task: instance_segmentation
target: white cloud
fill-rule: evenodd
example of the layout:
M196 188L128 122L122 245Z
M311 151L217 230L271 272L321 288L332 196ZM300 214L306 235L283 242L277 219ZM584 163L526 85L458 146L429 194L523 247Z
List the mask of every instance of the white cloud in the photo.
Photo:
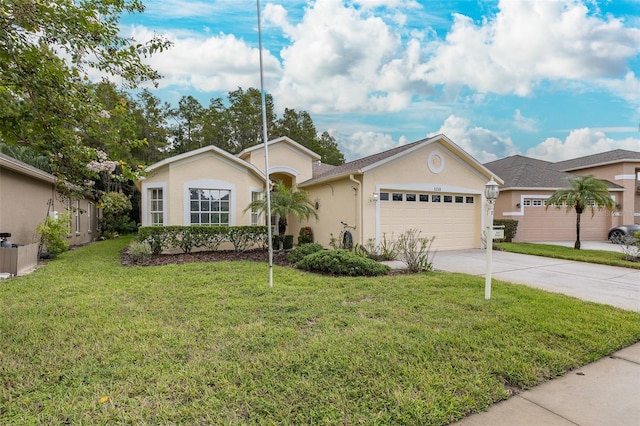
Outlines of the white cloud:
M549 161L560 161L608 151L616 149L625 149L637 151L640 146L640 139L630 137L625 139L615 140L606 136L604 132L600 130L587 128L572 130L564 141L557 138L548 138L540 144L528 150L526 155L532 157Z
M433 136L440 134L444 134L455 143L480 162L483 163L520 153L509 137L503 137L491 130L480 127L472 127L470 121L467 119L451 115L445 121L438 131L428 135Z
M586 80L618 78L627 73L627 61L640 53L640 28L625 28L621 20L610 17L605 20L589 15L587 7L579 2L571 0L555 1L514 1L502 0L499 4L499 11L493 19L483 21L482 25L477 25L468 17L456 14L453 26L445 41L436 44L433 57L429 59L425 77L433 84L465 85L479 91L526 96L531 94L535 86L542 80Z
M150 58L147 62L164 77L160 82L160 87L178 86L203 92L224 92L237 89L239 87L260 87L259 74L259 51L233 35L222 34L215 36L204 37L196 34L183 34L179 36L170 32L163 35L174 43L173 47ZM263 53L265 79L275 80L280 73L280 65L277 59L268 53ZM131 29L132 36L137 40L145 40L150 38L152 34L147 28L137 26Z
M529 132L534 132L536 129L536 122L534 119L523 116L520 109L516 109L514 116L514 123L516 127L522 130Z
M357 132L346 138L341 138L339 142L340 148L344 154L347 161L351 161L360 158L379 153L402 145L407 143L406 139L402 137L396 142L391 135L369 131L362 132Z
M280 5L268 9L267 20L270 24L279 26L291 43L282 49L280 54L283 59L283 74L277 89L273 93L283 103L290 106L307 109L315 113L333 111L348 112L352 111L369 112L396 111L406 108L410 104L413 93L412 75L422 75L415 72L415 68L420 66L420 45L412 42L405 51L397 27L392 27L380 17L373 14L370 9L384 4L388 7L415 7L414 2L389 1L360 2L361 8L345 5L342 0L317 0L309 6L300 22L294 25L289 22L286 14ZM403 20L394 15L395 23Z

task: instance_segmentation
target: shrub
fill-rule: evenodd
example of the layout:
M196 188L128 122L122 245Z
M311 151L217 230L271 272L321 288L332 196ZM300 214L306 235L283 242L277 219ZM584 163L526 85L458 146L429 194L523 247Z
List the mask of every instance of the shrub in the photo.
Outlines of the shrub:
M409 271L416 272L431 271L433 268L433 256L431 253L431 247L435 237L428 238L420 237L421 231L414 229L410 229L400 236L396 243L396 246L399 252L399 256L407 265Z
M359 276L377 276L386 274L391 270L388 266L379 263L373 260L359 256L347 250L341 249L319 251L308 255L295 264L298 268L311 271L322 272L336 275Z
M285 250L289 250L293 248L293 244L294 236L290 234L287 234L283 236L283 249Z
M41 240L46 247L48 252L55 257L69 249L69 244L67 237L70 231L69 225L70 221L70 213L62 213L56 218L50 217L46 217L44 222L40 223L37 227L37 231L41 236Z
M100 220L99 224L101 232L105 237L115 236L119 233L127 233L135 231L136 227L135 222L128 217L129 213L132 209L132 205L129 197L123 193L117 192L108 192L101 196L98 206L103 212L103 216Z
M243 251L255 245L263 247L267 237L267 226L197 226L150 226L140 227L138 231L138 239L149 244L153 253L158 254L167 249L181 248L186 254L194 248L206 248L210 250L216 250L222 242L229 241L233 244L236 251Z
M152 248L148 243L137 240L133 240L127 248L127 251L130 255L135 263L138 263L148 258L152 255Z
M313 231L312 231L311 227L302 227L299 232L298 241L298 245L313 243L314 241Z
M504 239L496 240L498 242L512 242L516 235L518 225L518 221L513 219L495 219L494 222L494 226L504 226Z
M306 244L300 245L292 249L288 254L288 261L292 263L296 263L298 262L308 255L316 252L324 250L323 246L318 243L308 243Z
M640 231L635 233L635 235L623 235L616 237L611 241L614 243L619 245L622 251L625 256L625 260L630 261L640 261Z

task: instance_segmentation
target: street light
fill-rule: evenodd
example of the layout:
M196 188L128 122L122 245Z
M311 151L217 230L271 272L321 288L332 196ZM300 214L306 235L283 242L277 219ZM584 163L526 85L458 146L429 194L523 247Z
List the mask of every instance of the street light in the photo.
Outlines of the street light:
M486 183L484 194L488 204L488 206L486 240L487 260L487 269L485 279L485 299L489 300L491 296L491 282L492 260L493 230L493 215L495 202L499 194L499 187L492 177L490 181Z

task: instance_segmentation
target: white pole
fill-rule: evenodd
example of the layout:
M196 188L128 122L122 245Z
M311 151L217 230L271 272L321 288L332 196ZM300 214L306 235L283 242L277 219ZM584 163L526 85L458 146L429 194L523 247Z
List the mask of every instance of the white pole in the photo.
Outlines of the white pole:
M487 225L486 240L487 262L487 267L485 279L485 299L489 300L491 296L491 285L492 263L493 230L493 220L494 200L488 200L488 212Z
M269 173L268 144L268 137L266 111L266 97L264 87L263 66L262 45L261 28L260 5L260 0L257 0L257 11L258 25L259 47L260 77L261 92L262 114L263 139L264 147L266 187L267 213L268 241L269 263L269 287L273 288L273 248L271 222L271 196L270 198L271 183Z

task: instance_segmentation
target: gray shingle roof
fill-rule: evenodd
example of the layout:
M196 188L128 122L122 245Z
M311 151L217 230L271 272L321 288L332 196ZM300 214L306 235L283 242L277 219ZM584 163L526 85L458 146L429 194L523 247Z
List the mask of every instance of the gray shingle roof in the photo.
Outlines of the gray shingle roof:
M640 162L640 152L620 149L610 151L591 155L568 160L555 163L555 164L559 170L568 171L598 165L626 161Z
M427 140L426 138L412 143L403 145L386 151L365 157L337 166L331 166L323 164L319 166L314 167L314 174L312 179L304 182L305 185L321 180L325 180L334 177L345 175L360 170L365 167L391 157Z
M535 159L518 155L511 156L485 164L483 165L505 181L501 188L511 188L515 187L522 188L562 188L567 186L569 177L574 175L558 170L555 164L547 161Z

